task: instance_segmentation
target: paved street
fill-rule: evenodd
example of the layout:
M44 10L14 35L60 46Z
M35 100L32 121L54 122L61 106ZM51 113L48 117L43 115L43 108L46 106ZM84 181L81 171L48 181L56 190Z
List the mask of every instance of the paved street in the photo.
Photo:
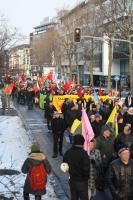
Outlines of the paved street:
M52 165L53 171L55 175L55 183L54 188L56 192L59 199L64 200L70 199L70 194L68 182L68 174L65 174L61 172L60 168L60 164L62 161L62 157L60 156L59 155L57 159L53 159L52 156L52 133L49 133L47 127L46 121L43 116L44 114L42 110L35 108L34 110L28 111L26 107L18 105L16 105L17 110L22 119L26 129L30 132L37 143L39 143L42 150L48 157ZM111 199L109 194L107 190L106 192L98 192L96 199L97 200L111 200ZM63 151L65 152L70 146L70 144L66 143L66 141L64 138L64 147Z

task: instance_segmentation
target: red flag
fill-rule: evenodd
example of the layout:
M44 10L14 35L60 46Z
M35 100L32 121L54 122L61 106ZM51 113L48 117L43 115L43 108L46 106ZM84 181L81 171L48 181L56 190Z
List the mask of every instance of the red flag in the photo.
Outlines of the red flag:
M39 90L38 86L37 85L36 83L34 86L34 91L36 94Z
M7 94L9 93L9 86L7 84L6 87L4 89L4 93Z
M14 84L13 81L10 85L10 93L11 95L14 87Z
M24 83L26 80L26 75L23 73L21 77L21 79Z
M82 87L79 88L77 93L80 98L82 95Z
M51 92L53 96L55 93L54 89L52 87Z
M103 95L103 92L101 86L98 91L98 95L101 96Z
M53 72L51 72L53 71L49 72L48 76L48 80L54 81L53 80Z
M65 83L63 87L64 91L66 91L70 89L71 87L70 81L69 81Z

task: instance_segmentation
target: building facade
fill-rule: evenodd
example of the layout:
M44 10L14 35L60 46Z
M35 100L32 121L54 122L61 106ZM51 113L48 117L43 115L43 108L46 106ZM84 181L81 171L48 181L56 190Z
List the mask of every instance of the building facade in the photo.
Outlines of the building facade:
M64 38L65 43L68 45L66 51L64 50L62 55L61 62L61 67L60 72L62 77L66 79L70 77L71 73L76 79L77 75L77 70L80 78L80 83L83 85L88 85L90 80L91 66L93 69L94 81L94 85L98 86L100 85L107 86L108 75L109 57L109 44L107 41L106 31L102 29L109 26L107 25L112 22L104 19L100 12L101 12L101 2L103 3L102 7L106 5L110 9L110 0L101 1L87 0L89 1L84 1L68 12L61 18L60 23L60 32ZM115 75L119 76L122 84L122 86L126 85L126 81L129 74L129 51L128 46L125 42L113 41L113 59L111 72L112 78L112 86L115 86ZM121 5L125 7L120 9L121 14L119 17L119 10L117 10L118 16L118 20L121 20L120 17L124 11L126 12L131 8L132 2L126 1ZM74 43L74 29L77 27L81 28L81 42L78 44ZM66 52L69 48L69 54ZM117 34L116 37L121 39ZM114 31L114 38L116 33ZM85 37L87 36L93 36L91 37Z
M31 71L32 75L43 75L45 71L45 67L55 67L54 54L54 31L57 24L58 23L54 21L56 20L49 20L49 18L47 18L39 25L35 27L34 26L34 30L31 34L30 32L30 51L31 55L30 59L31 67Z
M20 45L15 47L10 50L9 55L9 70L13 73L11 74L16 75L18 72L19 74L24 72L25 73L28 75L30 70L30 45L28 44L22 44L24 45Z

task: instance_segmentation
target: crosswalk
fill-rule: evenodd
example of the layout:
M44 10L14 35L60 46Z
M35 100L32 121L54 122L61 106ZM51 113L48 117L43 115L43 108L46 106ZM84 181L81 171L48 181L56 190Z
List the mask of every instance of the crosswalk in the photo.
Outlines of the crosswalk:
M31 118L26 120L30 130L32 133L46 133L47 126L46 122L45 124L43 120L40 121L40 120L33 119Z

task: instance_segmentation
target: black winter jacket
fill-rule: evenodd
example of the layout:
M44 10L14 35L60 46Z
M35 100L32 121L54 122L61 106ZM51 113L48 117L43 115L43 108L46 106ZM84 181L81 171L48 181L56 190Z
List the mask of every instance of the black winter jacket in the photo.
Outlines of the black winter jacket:
M95 134L95 138L99 136L101 133L101 131L103 124L101 120L99 123L95 121L92 123L92 127Z
M110 138L105 138L101 135L97 137L96 140L96 148L100 150L102 158L106 160L107 164L110 160L111 161L112 158L114 153L114 137L112 136L108 137Z
M63 162L66 162L69 166L70 180L73 181L79 181L77 182L87 181L89 179L90 171L90 159L87 153L82 147L78 146L74 146L66 152L63 159Z
M53 104L50 108L50 106L46 106L45 111L45 118L48 119L52 120L53 115L54 111L57 111L54 105Z
M133 188L132 190L133 184L133 161L131 158L128 165L126 165L123 163L122 163L120 159L116 159L118 160L113 161L110 165L108 173L108 181L109 185L113 198L113 200L127 200L127 199L132 197L133 200Z
M26 97L28 102L35 100L34 99L34 91L27 91L27 93Z
M81 118L82 114L80 109L76 110L67 110L66 114L65 112L65 117L66 125L67 127L71 127L75 119L81 120Z
M63 134L66 128L65 122L64 119L59 117L60 118L53 118L51 124L53 133L56 134Z

